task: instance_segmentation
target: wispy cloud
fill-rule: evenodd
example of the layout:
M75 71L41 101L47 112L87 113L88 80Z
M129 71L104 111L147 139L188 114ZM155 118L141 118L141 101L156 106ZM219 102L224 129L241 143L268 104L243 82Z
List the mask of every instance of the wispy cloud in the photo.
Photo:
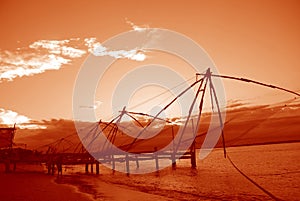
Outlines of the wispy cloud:
M66 57L75 58L79 58L83 56L86 52L85 50L79 49L72 47L72 42L80 41L80 39L78 38L71 38L73 39L65 40L40 40L33 43L29 46L30 48L38 50L43 50L41 49L47 50L50 54L61 55Z
M89 39L85 39L85 43L88 48L88 51L94 55L97 56L110 56L117 59L124 58L126 58L132 60L141 61L145 60L146 56L143 51L143 50L138 49L126 50L108 50L108 48L104 47L101 43L97 42L96 38L87 38Z
M62 65L69 64L72 60L72 59L81 57L87 52L84 50L78 49L71 46L70 43L73 39L69 40L40 40L33 43L29 45L29 47L18 48L16 51L7 51L9 50L0 51L0 82L4 80L11 81L16 77L31 76L37 74L43 73L48 70L56 70L60 69Z
M66 64L70 61L62 57L51 54L37 54L29 52L24 53L5 51L0 52L0 81L5 80L10 81L17 77L27 76L35 74L43 73L47 70L54 69L59 69L61 65Z
M81 105L80 108L92 109L96 109L104 102L100 101L95 101L94 105Z
M133 30L136 31L140 32L144 31L150 27L146 25L142 26L138 26L131 21L126 18L125 19L126 23L130 25Z
M83 39L77 38L70 38L72 39L58 40L39 40L34 42L27 47L18 48L14 51L4 50L0 50L0 82L5 81L11 81L17 77L30 76L37 74L43 73L48 70L59 70L64 65L71 64L74 59L80 58L90 53L96 56L110 56L117 59L128 59L138 61L142 61L146 59L146 56L143 51L139 49L125 50L121 49L115 50L110 50L99 42L98 42L96 38L87 38Z
M12 125L16 124L17 126L18 127L22 129L45 129L46 127L47 126L41 125L39 125L35 123L29 118L23 115L18 114L17 112L0 108L0 124L11 125Z

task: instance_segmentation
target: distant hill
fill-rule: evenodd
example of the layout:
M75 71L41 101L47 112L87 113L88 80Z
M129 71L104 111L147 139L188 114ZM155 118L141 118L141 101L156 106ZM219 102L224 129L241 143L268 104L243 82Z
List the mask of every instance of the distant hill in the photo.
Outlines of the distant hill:
M300 103L295 103L287 105L283 104L257 106L237 105L237 107L229 107L227 111L224 127L224 131L226 146L234 146L262 144L300 141ZM59 151L71 152L78 148L81 144L80 139L78 135L73 120L53 120L47 121L43 121L43 125L47 126L47 129L40 129L36 130L28 129L20 129L16 131L15 144L26 144L28 149L34 149L46 151L49 145L57 147ZM129 146L135 139L125 133L138 134L138 130L134 130L142 127L136 123L123 122L118 126L124 129L119 129L116 133L114 144L125 150L129 150L133 152L148 151L153 151L156 146L159 150L173 141L173 133L176 134L180 126L178 123L172 126L170 124L162 125L159 123L157 127L162 126L159 133L153 137L145 140L141 139L136 140L133 146ZM207 134L207 131L210 121L211 114L207 113L202 115L200 123L200 127L197 133L196 140L196 147L200 148ZM96 132L96 123L81 123L82 128L86 134L92 138L98 133L99 135L99 128ZM186 141L193 137L193 129L190 122L186 130ZM112 140L112 133L113 126L105 129L105 135ZM99 144L95 145L96 149L100 149L99 147L103 142L98 141ZM217 144L217 147L221 147L222 143L221 138ZM107 123L102 122L100 127L103 129ZM196 118L193 116L193 125L196 125ZM143 119L140 121L146 123ZM151 129L147 133L151 133ZM158 128L152 128L157 130Z

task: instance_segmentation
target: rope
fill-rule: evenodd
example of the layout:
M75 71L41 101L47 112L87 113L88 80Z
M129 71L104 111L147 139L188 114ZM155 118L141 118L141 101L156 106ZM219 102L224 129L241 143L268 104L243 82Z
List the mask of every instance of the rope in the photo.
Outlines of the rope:
M268 191L253 180L240 170L233 162L229 156L227 152L227 157L229 161L236 170L244 177L254 185L266 194L271 198L274 200L279 201L281 200L270 192Z
M203 82L203 81L205 77L204 77L201 79L196 81L185 89L178 95L168 104L156 114L152 120L146 125L144 129L140 131L136 137L132 142L129 147L127 151L131 148L136 141L144 132L149 125L153 123L155 119L157 119L158 116L164 111L179 98L184 94L191 88L195 86L197 83L202 82Z
M149 102L154 99L167 93L171 91L170 90L176 89L177 88L186 83L187 83L193 79L195 79L195 76L191 77L188 79L184 81L169 89L163 90L165 91L161 93L151 97L152 98L148 98L148 99L141 102L133 106L128 108L129 109L131 110L148 102Z
M245 82L252 83L267 87L280 90L290 93L295 95L300 96L300 93L298 93L295 91L290 90L288 89L273 85L269 84L267 84L260 82L245 78L241 78L230 76L223 75L211 74L212 77L217 77L229 79L241 81ZM202 73L197 73L197 75L205 75Z

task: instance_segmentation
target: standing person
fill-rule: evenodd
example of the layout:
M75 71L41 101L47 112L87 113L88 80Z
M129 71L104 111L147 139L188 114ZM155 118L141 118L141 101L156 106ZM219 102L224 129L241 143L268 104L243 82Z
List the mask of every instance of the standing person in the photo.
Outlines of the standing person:
M55 165L57 165L58 177L61 175L62 177L62 158L60 155L57 160L57 164Z

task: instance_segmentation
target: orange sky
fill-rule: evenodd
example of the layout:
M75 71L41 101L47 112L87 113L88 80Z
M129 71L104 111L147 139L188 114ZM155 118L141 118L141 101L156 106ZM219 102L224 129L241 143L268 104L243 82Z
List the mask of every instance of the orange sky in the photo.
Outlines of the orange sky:
M7 1L0 2L0 22L1 26L0 39L0 52L10 51L14 52L18 48L26 47L38 40L61 40L73 38L85 38L96 37L98 41L102 42L117 34L133 29L126 22L126 18L139 26L148 26L152 28L166 28L184 34L191 38L204 48L212 58L221 74L245 77L291 89L299 92L300 88L299 76L300 72L299 64L300 28L300 1L173 1L160 1L156 0L142 1L25 1ZM16 78L12 81L1 81L0 86L1 97L0 102L0 108L15 111L34 119L66 118L72 119L72 93L76 76L86 56L73 60L71 64L64 65L58 70L50 70L43 73L21 78ZM251 98L266 97L275 99L278 92L256 86L225 81L225 86L227 98L247 100Z

